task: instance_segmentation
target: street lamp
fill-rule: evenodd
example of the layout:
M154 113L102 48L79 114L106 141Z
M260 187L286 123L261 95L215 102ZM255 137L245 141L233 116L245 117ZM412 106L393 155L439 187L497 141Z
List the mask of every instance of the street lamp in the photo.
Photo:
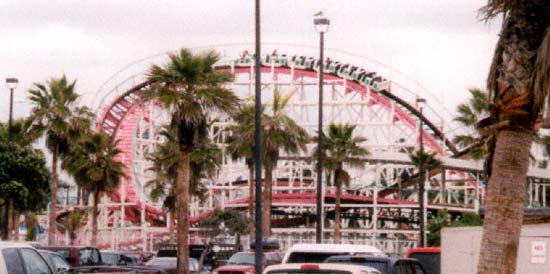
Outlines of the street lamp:
M10 101L9 112L8 131L8 140L11 141L12 127L12 121L13 101L13 92L15 88L16 88L18 83L18 80L19 79L11 77L13 78L6 78L6 84L8 88L9 90L10 88Z
M262 231L262 169L261 154L262 148L261 144L262 139L261 118L261 62L260 58L261 54L260 4L260 0L256 0L255 3L255 119L255 141L254 154L255 176L255 260L255 274L261 274L263 271L263 265L262 242L263 238ZM269 222L272 220L267 220L265 221Z
M320 55L318 63L319 65L319 101L318 124L318 145L317 178L316 213L317 213L316 220L316 243L322 243L322 225L323 227L322 216L323 212L322 207L322 170L323 166L322 151L322 140L321 136L323 135L323 85L324 63L324 33L328 31L330 23L329 19L324 16L322 12L319 12L314 15L314 24L315 28L320 35Z
M416 103L420 113L419 140L420 145L419 154L419 161L418 165L419 173L419 189L418 193L419 211L420 229L419 246L424 248L425 244L425 203L424 199L425 189L425 184L424 157L423 126L423 109L426 104L426 99L422 98L417 98Z

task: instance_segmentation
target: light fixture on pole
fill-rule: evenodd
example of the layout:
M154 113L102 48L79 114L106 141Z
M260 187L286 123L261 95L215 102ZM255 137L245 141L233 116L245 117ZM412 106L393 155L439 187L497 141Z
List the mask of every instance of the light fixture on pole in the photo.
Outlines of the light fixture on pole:
M18 84L18 80L19 79L11 77L13 78L6 78L6 84L8 88L9 90L10 88L10 99L9 112L8 131L8 140L11 141L12 129L12 122L13 102L13 93Z
M419 164L418 162L419 176L418 200L419 206L419 229L420 231L419 236L419 246L424 248L425 244L425 201L424 197L425 193L425 178L424 163L425 157L424 148L423 133L424 135L423 126L423 109L426 104L426 99L422 98L417 98L416 103L419 110L420 115L419 116L420 120L419 133L419 141L420 145L419 154Z
M319 91L318 134L318 138L317 181L316 210L316 243L322 243L322 230L323 222L322 213L323 215L322 202L323 197L322 188L322 170L323 166L322 149L322 140L321 136L323 136L323 89L324 59L324 33L328 31L330 23L329 19L324 16L323 12L319 12L314 15L314 24L315 28L320 35L320 56L318 61L319 69Z

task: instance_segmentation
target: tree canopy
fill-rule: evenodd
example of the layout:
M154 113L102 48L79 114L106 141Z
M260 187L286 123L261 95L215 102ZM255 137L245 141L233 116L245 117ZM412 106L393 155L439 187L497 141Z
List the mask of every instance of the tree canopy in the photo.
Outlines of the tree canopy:
M13 200L15 209L22 211L28 210L35 211L44 209L49 201L50 188L49 186L50 174L46 167L45 157L29 147L22 147L15 143L9 143L0 141L0 198L3 200Z

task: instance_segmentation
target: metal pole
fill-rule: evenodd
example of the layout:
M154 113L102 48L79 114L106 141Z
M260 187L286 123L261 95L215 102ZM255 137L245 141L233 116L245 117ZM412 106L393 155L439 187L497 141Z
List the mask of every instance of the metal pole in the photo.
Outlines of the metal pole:
M13 96L14 88L10 88L10 101L9 114L8 131L8 141L11 142L12 128L12 121L13 103Z
M262 178L261 145L262 141L261 118L261 65L260 58L261 54L260 19L260 0L255 0L255 141L254 154L255 176L255 270L256 274L262 274L263 269L262 246Z
M424 159L424 155L423 132L423 121L422 117L423 112L423 108L421 106L420 111L420 142L419 173L420 177L419 178L419 197L418 199L420 212L419 213L420 232L419 243L420 248L425 246L425 224L424 220L425 218L424 213L425 209L424 198L425 188Z
M324 47L324 32L320 32L320 39L319 78L319 96L318 129L318 144L317 177L317 186L316 207L317 211L316 222L316 243L322 243L322 234L323 220L322 216L323 212L322 205L322 178L323 174L322 170L323 166L322 150L323 122L323 85L324 63L323 49Z

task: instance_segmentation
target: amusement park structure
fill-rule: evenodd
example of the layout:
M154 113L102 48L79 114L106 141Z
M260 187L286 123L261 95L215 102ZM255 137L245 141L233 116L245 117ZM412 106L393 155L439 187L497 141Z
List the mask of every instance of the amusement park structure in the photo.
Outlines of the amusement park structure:
M418 146L420 119L424 123L423 138L426 150L436 152L442 163L441 167L426 173L425 216L445 207L454 216L467 212L478 212L484 197L483 163L457 157L461 153L451 141L445 121L434 108L421 114L415 104L418 94L376 72L372 69L330 59L322 61L298 54L280 54L275 50L262 59L262 96L268 110L275 88L285 94L293 94L287 109L289 115L312 136L316 135L318 103L318 67L324 65L324 124L345 123L357 125L356 134L368 138L364 144L370 153L365 159L365 168L350 168L351 182L344 189L342 199L342 242L373 244L387 252L402 253L417 244L419 232L417 181L418 174L407 153ZM152 249L155 244L167 240L169 217L159 203L151 199L146 184L154 175L149 169L151 164L146 158L163 139L159 133L169 116L156 101L144 101L143 94L150 84L143 71L109 89L99 104L96 130L105 132L114 140L120 140L118 147L122 152L117 159L125 164L125 171L128 176L114 192L104 196L100 206L99 227L104 241L100 246L115 249ZM315 185L316 171L312 158L315 143L308 145L308 152L300 155L283 155L277 166L274 178L272 217L273 236L285 247L296 242L315 242ZM230 208L248 212L248 172L244 161L234 161L225 151L225 139L232 133L225 129L233 123L228 117L216 116L211 126L210 136L223 150L223 163L213 180L205 180L207 195L203 201L194 198L190 205L193 239L199 244L205 242L201 229L196 226L200 219L219 209ZM229 86L246 103L254 93L254 63L252 54L243 53L223 58L215 67L233 73L236 79ZM530 206L546 205L546 182L550 175L545 170L534 168L529 170L530 185ZM323 193L323 230L325 242L330 242L334 217L334 187L325 183ZM80 230L77 242L86 243L88 226ZM61 231L57 241L67 241Z

